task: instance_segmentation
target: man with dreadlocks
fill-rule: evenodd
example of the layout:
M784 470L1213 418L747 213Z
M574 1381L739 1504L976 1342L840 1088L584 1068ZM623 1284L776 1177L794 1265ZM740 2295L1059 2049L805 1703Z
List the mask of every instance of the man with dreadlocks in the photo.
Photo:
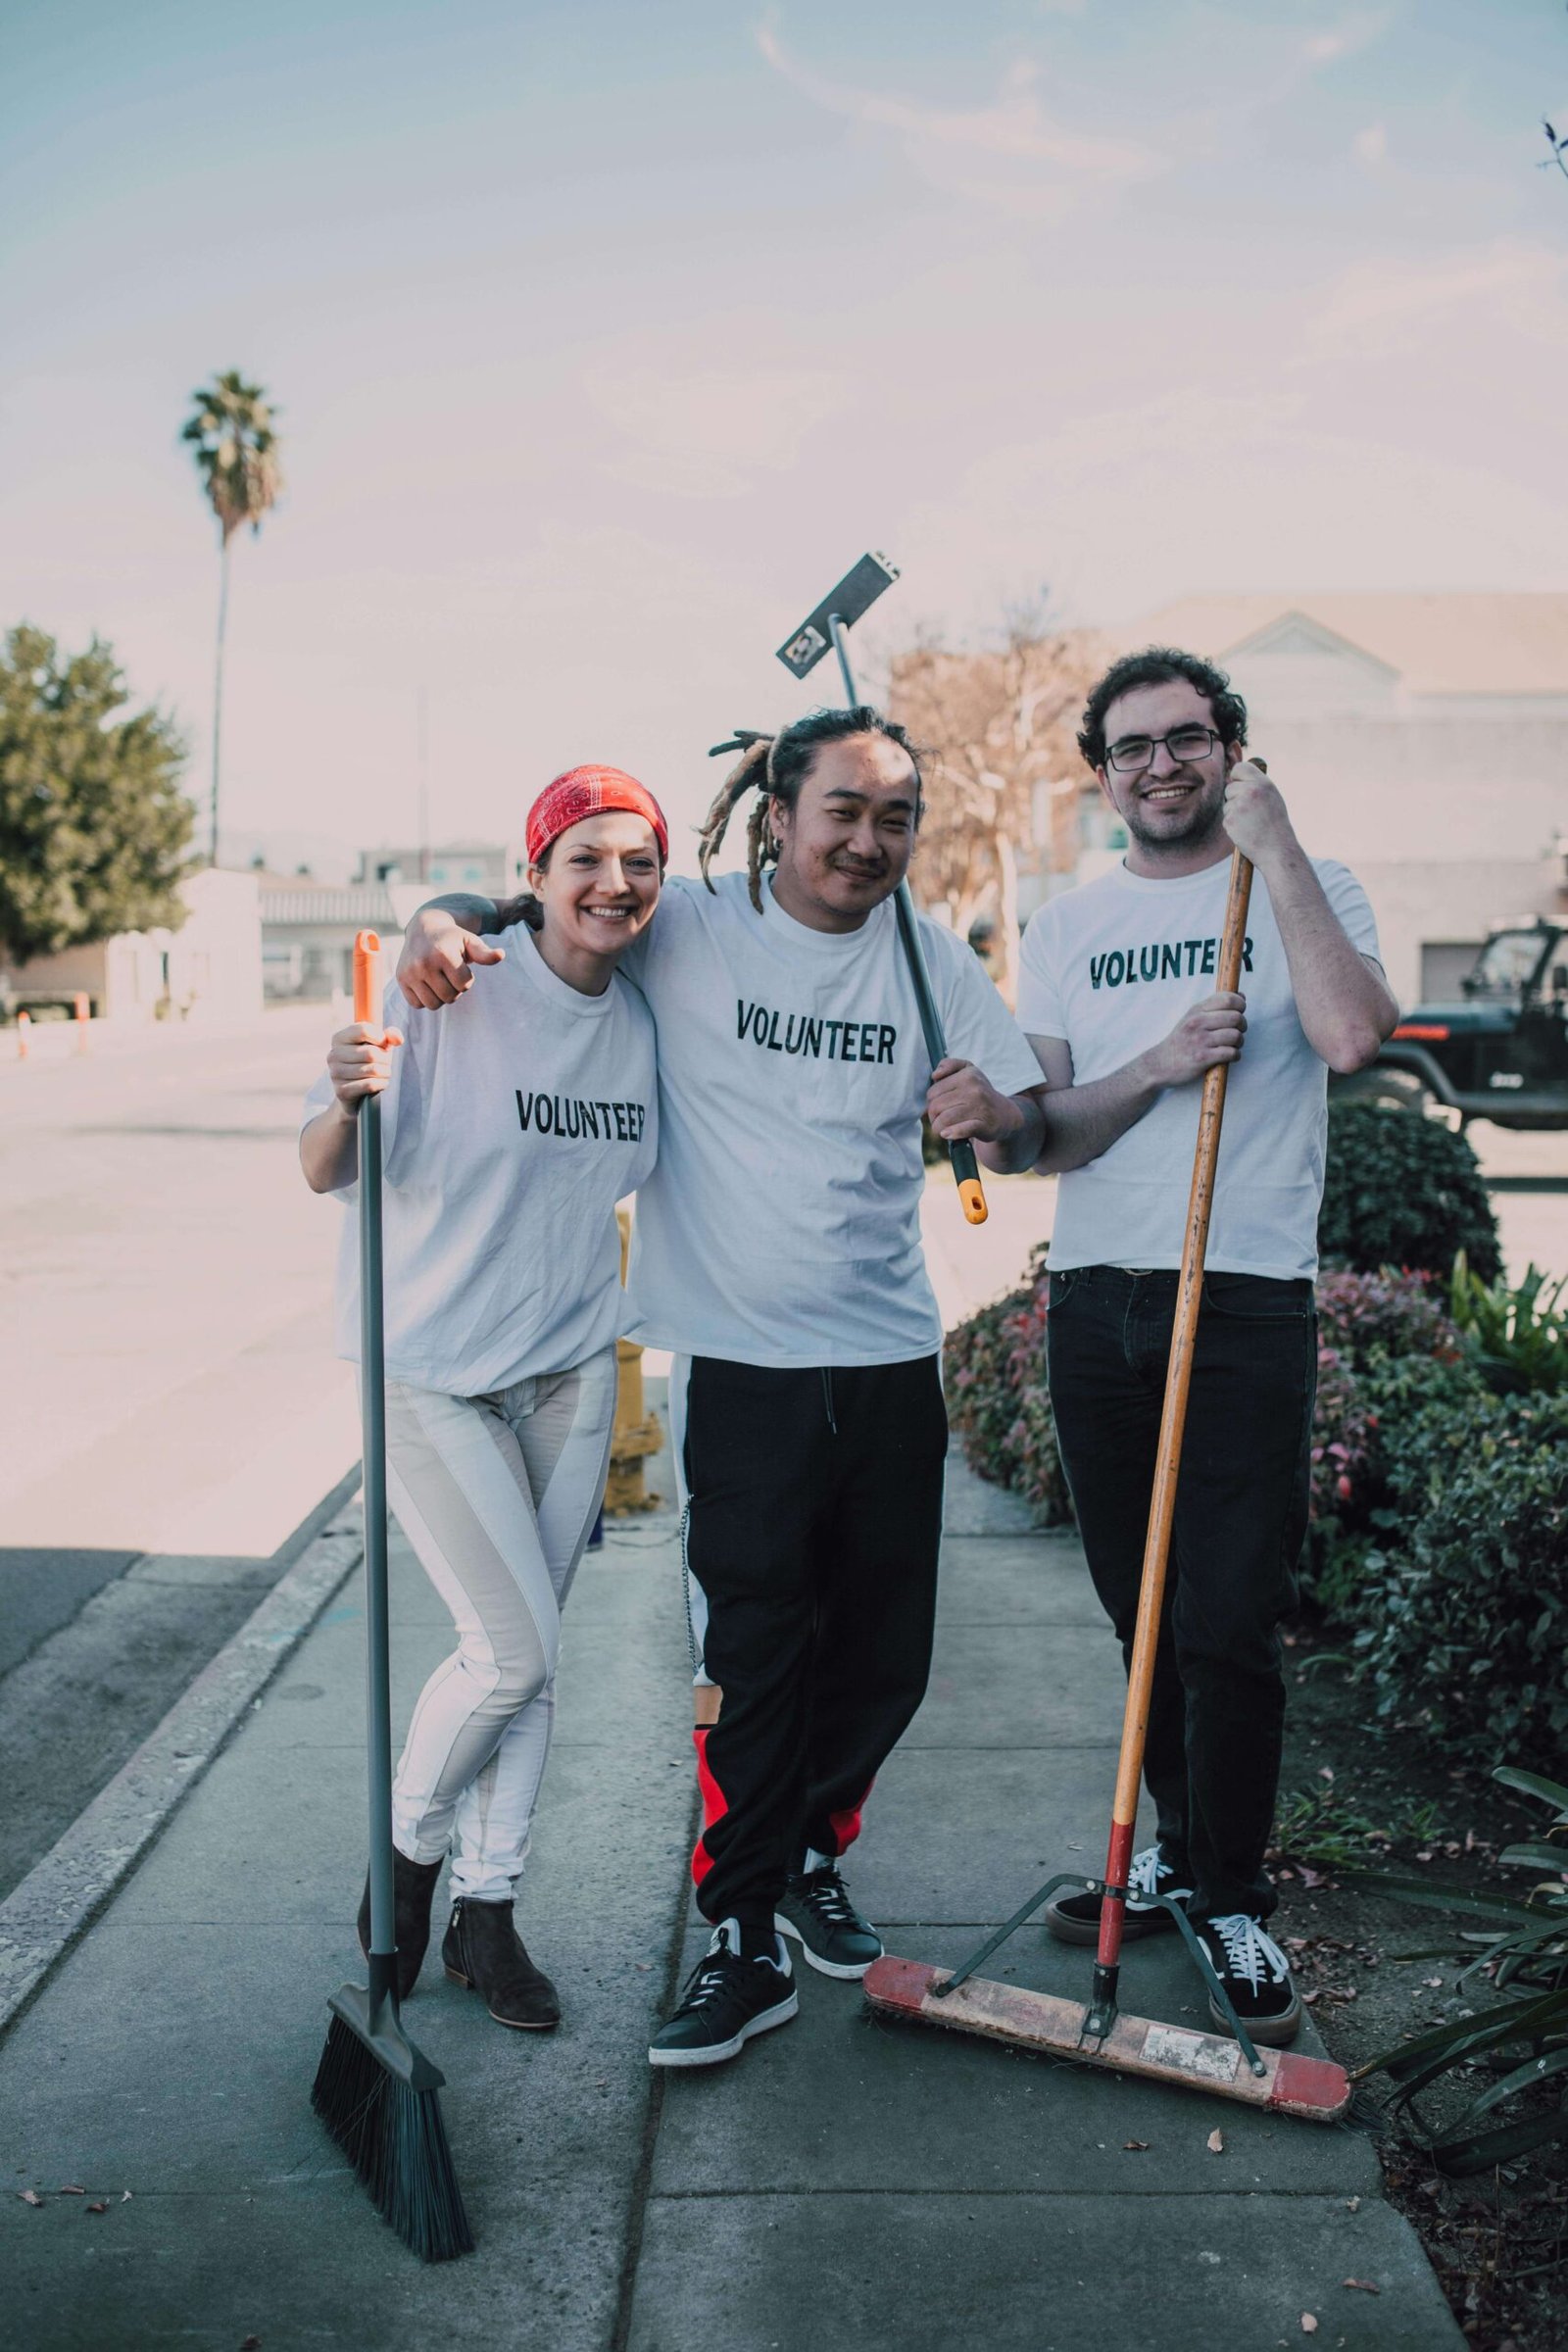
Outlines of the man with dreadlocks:
M785 1934L821 1974L858 1979L882 1949L839 1875L874 1776L918 1708L929 1673L947 1427L939 1375L941 1325L920 1250L921 1109L946 1140L969 1139L997 1171L1030 1166L1042 1148L1038 1064L972 952L927 917L920 926L951 1056L931 1072L891 899L908 864L920 812L919 769L904 729L863 707L817 712L746 747L702 828L701 882L667 882L658 917L621 964L654 1009L659 1041L661 1155L640 1199L629 1283L631 1335L672 1351L671 1419L686 1497L686 1566L708 1607L701 1665L723 1695L716 1721L696 1731L705 1818L692 1871L713 1939L649 2052L656 2066L710 2066L797 2013ZM416 915L398 978L415 1004L451 1003L497 953L486 941L512 910L449 897ZM746 875L710 873L733 809L752 794Z

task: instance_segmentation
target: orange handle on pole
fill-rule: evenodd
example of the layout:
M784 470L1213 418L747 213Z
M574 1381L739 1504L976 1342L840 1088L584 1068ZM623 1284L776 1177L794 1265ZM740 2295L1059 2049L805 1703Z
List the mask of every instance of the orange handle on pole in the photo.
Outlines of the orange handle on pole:
M379 953L380 945L378 934L372 930L362 930L356 934L353 953L354 998L354 1018L357 1023L368 1024L377 1021L380 1011Z
M1229 1065L1221 1062L1207 1070L1203 1083L1180 1279L1168 1366L1119 1758L1105 1879L1123 1893L1102 1899L1097 1970L1116 1970L1122 1937L1126 1887L1147 1736L1156 1646L1166 1582L1173 1515L1192 1372ZM1233 854L1216 981L1218 993L1235 992L1240 980L1252 873L1250 862L1238 851Z
M959 1153L963 1147L953 1147L949 1152L954 1162L959 1200L966 1221L972 1226L986 1223L988 1215L988 1206L977 1165L972 1174L961 1173Z

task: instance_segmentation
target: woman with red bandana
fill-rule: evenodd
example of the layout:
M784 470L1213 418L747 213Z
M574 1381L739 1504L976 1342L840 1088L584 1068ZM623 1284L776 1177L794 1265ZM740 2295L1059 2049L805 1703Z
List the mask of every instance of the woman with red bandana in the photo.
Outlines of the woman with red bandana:
M439 1019L389 985L380 1022L340 1029L307 1105L300 1159L311 1188L352 1200L357 1174L357 1102L372 1092L383 1101L386 1401L389 1501L453 1620L458 1644L420 1692L398 1766L393 1796L399 1994L411 1991L427 1945L436 1880L450 1855L453 1909L441 1955L449 1976L477 1989L500 2024L543 2031L560 2021L557 1993L517 1936L512 1912L549 1745L562 1609L602 1497L611 1443L621 1300L615 1204L648 1178L658 1149L654 1025L644 1000L617 975L617 961L654 916L667 855L667 825L653 796L620 770L582 766L554 781L530 809L526 834L533 906L493 947L491 983ZM357 1258L352 1219L345 1219L338 1281L339 1353L357 1357ZM368 1950L368 1890L359 1916L361 1945Z

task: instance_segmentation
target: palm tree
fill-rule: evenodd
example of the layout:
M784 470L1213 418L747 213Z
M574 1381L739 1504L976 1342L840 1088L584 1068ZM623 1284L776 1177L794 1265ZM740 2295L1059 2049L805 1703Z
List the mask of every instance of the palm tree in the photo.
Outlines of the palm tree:
M210 861L218 863L221 705L230 538L247 521L256 535L283 486L272 408L263 387L246 382L238 370L228 370L193 394L194 409L180 437L194 446L195 462L220 529L220 572L213 725Z

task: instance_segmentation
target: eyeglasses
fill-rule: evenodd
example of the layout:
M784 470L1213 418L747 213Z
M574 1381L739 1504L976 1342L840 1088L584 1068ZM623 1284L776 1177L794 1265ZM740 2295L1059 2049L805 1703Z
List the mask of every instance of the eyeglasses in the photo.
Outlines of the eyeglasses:
M1196 724L1189 724L1173 730L1163 737L1130 736L1119 740L1107 750L1106 759L1109 767L1121 773L1137 772L1150 766L1158 748L1163 745L1176 762L1187 763L1206 758L1221 740L1214 730Z

